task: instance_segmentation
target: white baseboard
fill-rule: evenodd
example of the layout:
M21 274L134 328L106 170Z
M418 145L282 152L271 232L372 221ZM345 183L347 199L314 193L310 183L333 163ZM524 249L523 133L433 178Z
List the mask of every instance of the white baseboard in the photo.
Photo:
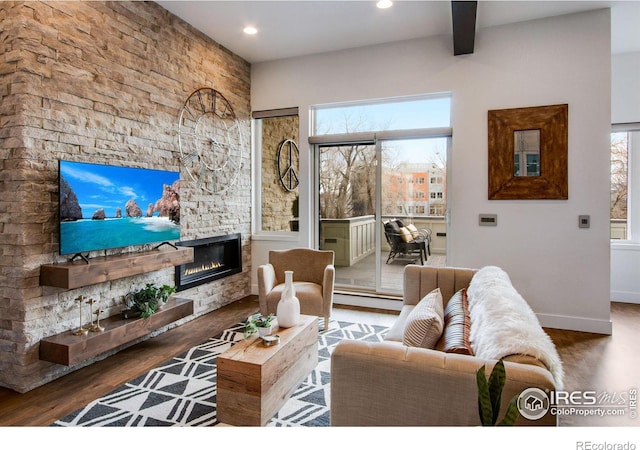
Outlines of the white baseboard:
M334 293L334 304L341 305L362 307L365 308L375 308L394 311L401 311L402 303L401 299L391 299L374 296L360 295L356 293L350 294ZM258 295L258 288L257 284L252 284L251 289L252 295Z
M563 316L547 314L537 314L539 320L542 326L546 328L560 329L564 330L577 331L594 333L608 335L612 335L612 324L611 320L592 319L588 318L568 316Z
M368 308L375 308L396 311L400 311L402 306L402 301L377 297L362 296L354 294L334 294L334 305L341 305L354 306Z
M622 291L611 291L611 300L614 302L640 304L640 293L636 292Z
M543 327L608 335L612 335L612 324L611 320L604 320L579 317L554 315L552 314L537 314L538 319ZM340 294L336 293L334 296L334 304L339 305L354 306L366 308L375 308L396 311L400 311L403 303L399 300L382 298L374 296L370 296L351 294ZM616 301L632 303L640 303L640 298L626 300L619 296L612 296ZM252 290L257 296L257 285L252 285Z
M537 314L539 320L543 327L594 333L608 335L612 335L612 322L609 320L603 320L568 316L564 316L545 314ZM402 302L397 300L346 294L334 294L334 304L363 307L376 308L396 311L400 311L402 306Z

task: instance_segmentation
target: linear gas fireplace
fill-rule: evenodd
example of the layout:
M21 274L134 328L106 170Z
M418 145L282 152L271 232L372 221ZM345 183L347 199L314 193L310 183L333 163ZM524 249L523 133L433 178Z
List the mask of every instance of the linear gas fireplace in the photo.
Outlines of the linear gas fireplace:
M175 267L175 283L178 291L184 290L241 272L242 266L241 233L227 235L187 241L176 242L177 246L194 247L194 262Z

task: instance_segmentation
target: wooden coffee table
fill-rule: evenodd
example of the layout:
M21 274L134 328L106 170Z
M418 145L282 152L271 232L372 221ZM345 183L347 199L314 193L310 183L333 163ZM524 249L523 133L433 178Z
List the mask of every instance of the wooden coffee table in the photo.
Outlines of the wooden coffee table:
M290 328L280 328L275 334L280 335L280 343L272 346L265 346L257 335L239 342L217 357L217 420L225 424L251 426L263 426L275 415L304 379L318 363L318 317L314 316L301 315L300 324Z

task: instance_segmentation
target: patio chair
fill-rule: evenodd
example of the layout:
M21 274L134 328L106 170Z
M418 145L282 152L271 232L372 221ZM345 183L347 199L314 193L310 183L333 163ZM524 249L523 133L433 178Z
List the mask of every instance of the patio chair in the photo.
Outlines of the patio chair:
M431 257L430 245L432 234L432 230L429 228L423 228L419 229L412 224L407 224L405 225L403 221L399 219L396 219L396 222L400 228L405 227L411 232L414 241L424 241L426 247L425 260L427 260L427 254Z
M427 241L420 234L415 238L406 227L400 227L397 220L391 220L384 223L385 237L390 248L390 251L386 263L387 265L393 260L401 256L410 256L417 253L419 255L421 265L424 265L428 252L430 255L430 249Z

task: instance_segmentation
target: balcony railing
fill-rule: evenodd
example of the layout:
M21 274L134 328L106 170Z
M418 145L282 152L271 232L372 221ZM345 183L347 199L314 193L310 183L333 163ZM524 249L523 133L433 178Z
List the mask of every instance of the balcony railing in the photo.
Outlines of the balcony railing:
M338 267L348 267L353 265L375 252L375 216L370 215L351 218L339 219L322 219L320 230L320 248L324 250L333 250L335 254L335 265Z
M627 239L627 219L612 219L610 226L611 231L610 234L610 238L616 240L623 240Z
M375 216L370 215L341 219L322 219L320 231L320 248L335 251L335 266L340 267L349 267L357 263L375 252ZM383 216L383 220L400 219L407 223L413 223L418 229L427 228L432 230L431 252L437 254L446 254L446 225L444 217L438 216ZM627 220L613 219L611 223L611 239L622 240L627 238ZM384 229L380 227L380 235L381 251L384 253L390 251L384 235Z
M334 250L336 267L349 267L357 263L375 252L375 216L368 215L351 218L341 219L322 219L320 231L320 248L326 250ZM431 252L435 253L446 254L446 225L443 217L431 216L414 217L406 216L383 216L383 220L400 219L407 223L412 223L419 229L428 228L432 230ZM381 250L384 254L390 250L384 236L384 229L380 227L380 235Z

